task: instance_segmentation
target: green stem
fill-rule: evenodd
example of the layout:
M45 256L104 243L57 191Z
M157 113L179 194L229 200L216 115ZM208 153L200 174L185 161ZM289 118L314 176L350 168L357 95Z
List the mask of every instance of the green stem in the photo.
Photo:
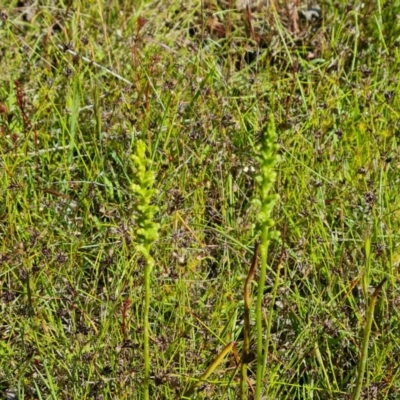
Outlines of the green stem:
M261 236L261 264L256 307L256 316L257 338L257 362L256 387L255 400L259 400L261 397L261 390L263 386L264 369L263 354L263 332L262 328L263 318L262 309L267 267L267 258L269 243L269 237L268 228L264 227Z
M144 275L144 289L145 291L143 324L144 332L144 399L149 400L149 393L150 371L150 359L149 344L150 330L149 315L151 295L151 273L154 261L151 256L147 253ZM148 250L146 248L146 253Z
M367 362L368 356L368 345L370 334L372 328L372 324L374 317L374 311L376 303L377 298L386 280L386 277L376 288L374 292L371 297L369 305L368 310L366 325L364 332L361 355L358 365L357 379L356 384L352 396L352 400L359 400L361 393L363 380Z
M251 295L251 283L254 277L255 272L257 264L259 248L259 243L258 240L255 244L252 263L248 273L246 281L244 287L244 337L243 350L241 364L241 399L245 400L248 398L247 375L248 362L250 349L250 332L251 328L250 321Z

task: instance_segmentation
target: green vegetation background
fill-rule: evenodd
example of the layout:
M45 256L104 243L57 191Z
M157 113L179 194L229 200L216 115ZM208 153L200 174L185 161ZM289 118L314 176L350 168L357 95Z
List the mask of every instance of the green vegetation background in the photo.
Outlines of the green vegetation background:
M271 243L263 311L266 321L271 320L264 399L348 399L355 382L370 291L386 277L386 283L377 301L361 398L370 399L398 399L400 383L399 293L399 94L400 38L398 1L328 2L322 5L323 17L320 27L303 22L295 34L283 6L269 10L230 11L213 2L179 2L83 1L67 2L46 0L35 3L10 1L3 4L0 19L0 398L21 399L141 399L143 383L143 264L135 233L136 198L131 188L136 173L131 157L137 138L144 139L156 178L153 202L158 208L159 239L151 249L154 260L150 316L150 399L176 399L201 375L227 344L235 340L239 355L243 339L243 290L257 234L255 225L258 209L252 199L260 197L254 175L259 174L258 147L270 113L275 117L280 159L274 191L280 196L272 215L281 237ZM200 399L238 399L240 376L233 351L192 397ZM249 360L249 388L254 384L255 357ZM282 261L276 297L272 295L278 262ZM255 352L255 332L251 339L251 352ZM252 293L257 293L257 272Z

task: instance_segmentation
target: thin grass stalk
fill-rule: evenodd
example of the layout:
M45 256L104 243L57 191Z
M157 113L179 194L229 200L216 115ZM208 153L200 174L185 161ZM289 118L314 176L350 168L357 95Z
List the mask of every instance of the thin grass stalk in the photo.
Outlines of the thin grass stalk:
M352 400L359 400L360 398L362 387L368 356L368 347L369 339L372 327L372 323L374 318L374 312L377 299L386 280L386 277L375 289L373 294L372 294L368 308L367 318L363 339L361 352L361 356L359 360L357 372L357 378L355 387L352 396Z
M194 384L183 394L182 398L188 398L193 395L195 391L215 370L222 362L228 353L233 350L235 346L235 342L231 342L225 346L220 353L216 358L210 365L206 370Z

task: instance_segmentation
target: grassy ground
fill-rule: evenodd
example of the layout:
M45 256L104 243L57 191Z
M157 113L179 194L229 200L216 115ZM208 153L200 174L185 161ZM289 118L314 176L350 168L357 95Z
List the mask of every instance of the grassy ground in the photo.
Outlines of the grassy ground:
M172 1L147 3L114 0L63 2L43 0L38 7L10 1L2 8L0 34L0 261L0 398L14 399L143 399L144 367L144 264L137 233L138 201L132 187L138 173L131 157L138 139L144 140L155 177L158 238L150 249L155 263L151 276L150 331L150 399L177 399L202 375L229 342L236 343L212 374L193 392L192 399L239 399L239 365L243 343L244 287L259 232L256 223L259 209L252 199L261 197L255 176L260 174L258 148L272 113L275 121L280 158L274 190L280 197L271 215L281 236L270 243L262 311L252 301L247 390L251 399L256 367L256 334L254 324L257 313L264 318L267 364L263 382L263 399L353 399L364 338L368 338L368 354L361 392L362 399L396 399L400 397L399 282L399 106L397 74L400 66L398 1L325 3L321 28L302 24L294 35L283 13L232 12L209 3ZM371 292L383 279L387 279L371 310ZM374 311L371 330L366 329L367 314ZM255 298L259 271L250 287Z

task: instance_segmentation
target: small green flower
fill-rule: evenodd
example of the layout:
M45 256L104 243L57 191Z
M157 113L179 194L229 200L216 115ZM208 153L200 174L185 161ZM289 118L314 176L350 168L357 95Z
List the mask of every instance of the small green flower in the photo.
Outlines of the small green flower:
M258 216L258 229L261 233L262 240L267 240L277 236L276 232L270 229L274 225L274 221L271 219L271 215L273 208L279 197L277 194L270 194L276 179L275 165L279 162L279 157L277 153L278 147L276 143L276 132L274 119L271 112L269 123L267 129L262 138L261 144L259 148L259 159L261 167L260 173L256 178L260 191L259 198L254 199L253 203L260 208Z
M153 221L155 216L159 208L151 204L151 199L157 194L157 190L153 188L155 177L154 173L151 169L151 161L146 156L146 145L142 140L138 140L135 150L135 154L131 156L135 167L134 183L131 185L131 189L136 198L135 197L136 209L136 213L135 217L137 226L136 230L137 242L145 248L147 248L158 239L159 224Z

